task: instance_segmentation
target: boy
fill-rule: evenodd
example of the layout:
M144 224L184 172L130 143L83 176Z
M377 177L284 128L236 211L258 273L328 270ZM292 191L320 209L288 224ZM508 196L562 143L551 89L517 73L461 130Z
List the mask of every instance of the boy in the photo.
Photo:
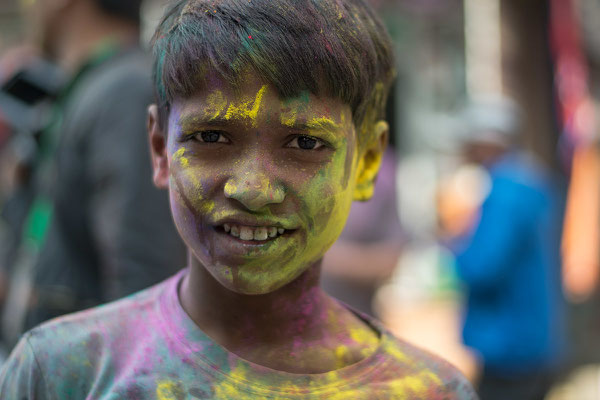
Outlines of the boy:
M156 185L169 190L173 220L189 251L189 268L157 286L117 302L56 320L31 331L23 338L0 375L0 394L6 398L244 399L404 399L475 399L469 383L449 364L393 338L379 324L358 315L324 294L318 284L322 256L341 232L352 201L369 199L387 138L387 124L380 119L393 73L389 40L380 23L362 0L319 1L315 0L179 0L169 7L154 39L157 104L150 107L148 125Z

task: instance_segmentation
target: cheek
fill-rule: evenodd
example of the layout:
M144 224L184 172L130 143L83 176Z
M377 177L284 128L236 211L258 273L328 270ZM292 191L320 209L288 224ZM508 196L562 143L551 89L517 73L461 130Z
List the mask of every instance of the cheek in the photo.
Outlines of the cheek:
M354 173L351 163L349 172L347 169L346 154L338 156L328 168L315 176L306 186L304 193L306 193L305 200L311 220L309 222L309 234L321 243L328 247L334 243L343 229L351 206L353 194L353 187L350 183Z
M186 157L183 156L181 151L175 153L171 161L169 181L169 184L172 195L172 201L176 201L180 205L186 207L193 215L201 215L212 211L214 207L214 202L206 198L207 180L203 178L202 173L203 169L193 166Z
M170 168L169 187L171 209L175 225L180 235L189 248L198 250L203 249L196 255L201 257L209 256L207 248L211 246L204 246L198 247L198 240L203 241L202 239L207 237L204 231L206 228L206 215L211 213L214 208L214 202L210 200L206 199L206 189L208 185L202 183L202 176L198 174L195 168L179 166L175 168Z

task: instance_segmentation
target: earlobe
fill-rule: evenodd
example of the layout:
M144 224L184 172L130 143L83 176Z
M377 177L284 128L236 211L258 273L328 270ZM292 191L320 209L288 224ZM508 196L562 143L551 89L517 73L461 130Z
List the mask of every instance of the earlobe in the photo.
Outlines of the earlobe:
M158 107L154 104L148 107L148 114L147 127L149 138L150 149L153 171L153 181L156 186L161 189L168 189L169 167L167 151L167 138L160 126L158 119Z
M384 153L388 143L389 125L384 120L376 122L373 128L374 132L373 138L366 146L359 159L357 168L356 183L354 193L354 200L359 201L367 201L373 196L376 177L379 171Z

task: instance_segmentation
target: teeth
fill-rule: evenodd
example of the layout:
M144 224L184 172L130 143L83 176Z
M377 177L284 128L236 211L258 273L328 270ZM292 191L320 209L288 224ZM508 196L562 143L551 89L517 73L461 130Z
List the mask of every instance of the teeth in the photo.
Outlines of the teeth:
M245 240L253 240L254 238L254 234L252 229L253 228L241 226L243 227L240 227L240 239Z
M252 227L235 225L225 224L223 226L224 231L235 237L239 237L241 240L252 241L264 241L270 238L275 238L285 232L285 229L281 228L273 227Z
M260 227L254 230L254 240L266 240L268 237L267 228L265 227Z

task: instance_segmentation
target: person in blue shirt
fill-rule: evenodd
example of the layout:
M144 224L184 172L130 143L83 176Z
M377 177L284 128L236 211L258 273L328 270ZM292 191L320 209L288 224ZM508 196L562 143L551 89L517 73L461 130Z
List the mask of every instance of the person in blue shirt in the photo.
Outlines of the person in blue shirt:
M517 146L519 127L519 111L512 101L507 99L489 99L470 106L465 113L466 129L461 141L466 158L484 167L489 173L491 190L481 206L479 220L470 234L454 244L458 275L467 288L466 312L463 330L464 343L480 355L483 365L479 386L480 399L542 399L551 386L565 352L564 325L564 307L560 277L560 247L563 207L563 194L560 183L547 167Z

